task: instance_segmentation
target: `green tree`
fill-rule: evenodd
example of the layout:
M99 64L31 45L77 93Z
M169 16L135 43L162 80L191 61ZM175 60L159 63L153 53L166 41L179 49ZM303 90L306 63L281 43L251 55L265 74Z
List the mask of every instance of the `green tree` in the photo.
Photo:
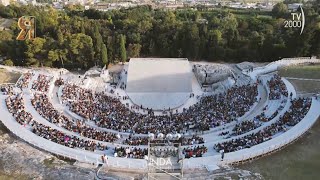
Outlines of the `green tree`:
M101 53L101 60L104 65L108 66L108 54L106 45L104 43L102 44Z
M125 41L125 36L121 34L120 37L120 54L121 60L124 64L126 62L127 58L126 50L125 45L126 41L125 43L126 39Z
M283 28L284 20L290 18L287 8L283 3L277 4L272 12L262 11L251 9L245 10L223 9L215 9L211 10L198 6L199 10L193 10L186 8L173 11L154 10L148 6L144 6L103 12L95 10L84 10L79 7L71 6L64 11L58 11L49 7L17 6L0 6L0 16L6 18L17 18L26 14L36 16L37 26L37 39L30 41L16 41L15 37L20 31L15 20L6 31L0 31L0 55L6 59L11 59L15 65L32 65L37 66L41 65L57 67L76 68L88 68L96 64L101 64L106 56L109 62L120 60L124 62L129 58L143 56L168 57L187 57L193 59L202 59L210 61L221 60L231 62L247 60L267 61L276 60L281 57L288 57L316 55L320 56L320 23L319 19L320 11L320 0L305 2L304 8L306 19L306 26L303 34L299 35L299 28ZM103 43L107 46L107 55L102 54ZM288 0L285 2L292 2L297 0ZM203 18L208 21L198 21ZM278 17L272 19L268 16Z
M62 33L60 27L57 31L57 39L58 45L61 45L59 46L63 45L64 41L64 37Z
M44 46L46 42L46 39L45 39L38 37L32 40L28 40L26 41L26 45L27 49L25 53L27 57L27 65L36 66L42 66L46 57L46 49L44 49Z
M209 53L208 57L212 58L213 60L217 60L222 57L222 47L221 47L223 40L222 36L222 32L220 30L216 29L214 30L210 30L209 33L208 40L209 40L208 44L209 48Z
M4 61L3 64L7 66L13 66L14 64L12 60L10 59L8 59Z
M272 11L273 16L277 18L283 17L288 13L288 9L287 5L282 2L277 3L273 8Z
M0 31L0 56L3 55L3 56L7 56L9 55L9 51L11 47L10 48L10 44L12 44L12 40L13 34L8 31Z
M67 37L67 39L65 43L65 45L67 48L68 56L71 61L73 67L75 65L79 67L86 68L90 67L95 65L94 58L94 51L92 39L91 37L81 33L76 33L78 34L73 34Z
M187 25L186 31L185 46L186 44L185 48L186 56L190 58L194 58L196 59L198 58L199 50L200 40L199 33L199 29L196 24L191 24L193 25Z
M48 59L51 64L47 66L52 66L52 63L59 60L59 55L57 51L58 50L50 50L48 53Z
M13 36L11 32L9 31L0 31L0 43L2 41L6 41L11 40Z
M102 37L99 31L99 29L98 25L95 25L94 28L94 32L92 38L93 40L96 59L101 59L101 51L103 43Z
M128 57L131 58L139 57L140 56L141 46L140 44L129 44L128 47Z

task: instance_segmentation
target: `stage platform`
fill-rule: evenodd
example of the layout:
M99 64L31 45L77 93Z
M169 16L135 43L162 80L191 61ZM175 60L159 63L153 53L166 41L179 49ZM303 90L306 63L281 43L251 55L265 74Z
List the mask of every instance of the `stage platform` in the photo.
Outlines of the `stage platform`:
M134 104L155 110L161 110L170 108L173 109L178 107L182 105L187 101L190 96L192 92L192 70L188 60L187 59L165 58L131 58L129 64L127 78L127 85L126 92Z

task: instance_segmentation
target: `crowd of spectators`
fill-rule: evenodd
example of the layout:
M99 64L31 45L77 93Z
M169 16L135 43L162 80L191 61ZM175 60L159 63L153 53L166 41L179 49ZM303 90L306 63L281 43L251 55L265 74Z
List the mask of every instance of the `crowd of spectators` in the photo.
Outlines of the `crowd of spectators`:
M180 127L181 130L190 131L188 130L204 131L208 130L214 127L220 126L235 120L246 113L250 108L256 101L257 91L257 85L246 85L241 87L236 86L230 89L225 93L217 95L202 97L199 102L189 108L184 110L181 114L174 115L171 119L176 119L177 122L182 122L185 124L175 124L174 127Z
M265 113L269 107L267 104L263 109L263 112L255 117L254 120L262 122L267 122L275 118L284 107L287 101L287 99L283 99L281 102L280 106L278 107L277 108L273 113L273 114L267 117Z
M200 157L202 157L208 150L206 146L202 145L203 146L189 147L183 149L183 153L185 156L185 158Z
M285 98L284 100L282 100L281 104L277 109L272 115L268 117L265 114L266 109L267 111L268 105L265 106L260 114L255 116L253 119L254 120L246 120L239 123L235 125L236 126L232 129L232 133L231 133L228 131L222 132L218 135L220 136L224 136L228 134L230 134L225 138L229 138L233 136L237 136L248 132L257 128L261 126L263 122L268 122L276 117L283 108L284 108L283 103L287 102Z
M245 133L255 129L261 126L261 123L259 121L251 120L245 120L238 124L236 124L232 131L233 131L231 135L233 136L237 136Z
M31 79L34 74L33 74L29 72L25 73L24 73L21 78L20 78L16 84L17 87L21 89L23 88L27 88L29 83Z
M130 158L141 159L145 159L145 158L148 154L148 150L143 148L131 147L121 147L117 146L119 147L115 147L114 152L114 157L119 157Z
M49 88L49 84L51 80L51 78L45 75L41 74L40 73L37 79L37 80L34 81L32 85L32 89L36 90L37 91L43 92L47 92Z
M121 103L118 98L107 96L104 92L100 93L93 93L92 90L86 89L81 88L74 85L70 85L66 84L63 89L62 101L69 106L70 110L76 113L82 117L86 119L94 121L98 126L110 129L119 130L117 131L132 133L132 128L135 124L137 122L141 120L142 115L129 111L124 104Z
M39 114L44 118L50 122L55 124L68 130L69 131L77 133L81 136L101 141L108 142L113 142L117 140L118 139L116 134L114 133L110 133L103 131L99 131L87 125L83 122L80 120L72 120L67 117L56 110L51 103L48 98L46 94L35 93L31 101L32 104Z
M270 92L269 94L269 98L270 100L274 100L281 99L281 95L288 97L288 91L287 91L285 83L284 83L279 75L275 74L267 83L269 87Z
M130 136L122 142L123 144L128 145L136 146L143 145L148 145L149 139L148 137L135 136L133 137Z
M251 147L253 146L269 140L275 135L280 132L283 132L287 130L289 126L293 126L301 121L308 111L311 105L311 99L300 98L291 101L291 107L279 120L269 126L265 127L264 129L246 136L217 144L215 148L218 152L223 149L226 152L231 152ZM42 124L35 121L30 113L25 111L22 94L8 96L6 99L6 104L9 111L13 116L17 122L24 126L29 125L32 127L32 132L39 136L59 144L72 148L79 148L92 151L97 150L104 150L107 148L103 145L89 140L80 139L74 136L67 135L62 132ZM119 146L114 149L114 157L121 157L143 159L148 153L147 149L132 147L119 147ZM201 157L207 152L207 148L204 146L187 147L182 150L186 158L197 157ZM48 99L44 94L36 94L32 104L40 104L46 102L46 100L42 102L39 99ZM249 126L252 126L252 122L248 121L243 121L236 129ZM174 151L166 151L158 150L156 154L160 155L164 152L176 152ZM51 112L56 110L46 108L46 111ZM52 114L51 117L61 116L58 114ZM192 142L199 138L194 135ZM74 129L68 129L74 132ZM69 124L65 122L64 124Z
M252 85L247 85L239 87L237 86L230 89L224 94L203 97L198 103L180 113L167 115L156 116L152 113L144 114L136 113L130 110L130 108L120 102L118 98L108 96L102 92L103 93L93 93L92 90L84 89L74 85L66 84L63 89L63 93L62 98L63 102L69 106L70 110L85 118L93 121L99 126L104 128L113 129L122 132L145 134L152 133L161 133L165 134L172 133L184 133L191 130L198 132L206 131L213 127L219 126L228 123L245 114L257 100L256 97L258 93L256 84Z
M64 78L63 80L60 76L55 82L55 84L54 82L55 86L59 86L58 87L64 84Z
M181 143L182 146L191 145L202 144L205 142L204 138L196 135L191 136L193 137L182 137L176 140L171 139L167 141L169 141L173 143ZM148 145L149 139L150 139L149 137L133 136L134 137L130 136L122 142L123 144L136 146L143 145ZM152 140L150 140L150 142L155 142Z
M271 139L275 135L280 132L284 132L291 126L295 125L302 120L309 110L311 103L311 99L307 98L308 99L300 98L299 99L291 100L291 106L289 110L275 122L259 131L255 133L250 134L243 137L234 139L221 143L215 144L214 148L218 153L220 150L224 150L224 152L231 152L240 150L245 148L249 148L255 145L262 143Z
M292 103L290 110L283 115L282 120L287 126L293 126L300 122L310 109L312 100L311 98L300 98L290 102Z
M23 101L23 94L21 93L16 95L11 95L6 98L5 102L8 110L13 116L19 124L26 126L27 125L31 122L33 122L33 117L30 113L25 111L25 107Z
M193 137L181 137L179 140L183 146L186 145L192 145L201 144L205 143L205 141L203 137L195 135L191 136Z
M14 94L13 85L9 85L8 84L4 85L1 85L0 88L0 92L1 92L5 95L13 95Z
M104 144L93 142L95 141L81 139L75 136L73 136L67 135L60 131L56 129L52 129L51 127L35 122L34 122L32 126L33 130L31 131L39 136L59 144L72 148L79 148L85 150L93 151L98 150L102 151L107 150L107 148Z
M101 151L107 150L108 148L102 144L98 143L94 141L81 139L75 136L66 135L62 132L58 130L37 122L33 120L33 116L28 112L26 112L24 106L22 93L17 95L8 96L6 100L6 104L9 111L20 125L29 126L33 129L31 131L35 134L41 137L56 143L72 148L77 148L90 151L100 150ZM140 148L132 147L121 147L119 146L114 149L114 156L117 157L133 158L144 159L148 154L148 150ZM200 150L196 148L192 151L199 156Z
M202 97L199 102L179 114L175 114L156 116L148 109L152 113L144 114L140 114L130 110L130 108L120 102L119 98L108 96L104 92L94 93L93 90L81 88L75 85L66 84L59 79L54 83L59 86L64 84L62 99L63 103L65 104L74 112L88 120L94 121L98 126L123 132L148 134L149 133L161 133L165 134L174 133L184 133L190 130L200 131L204 131L214 127L220 126L235 120L239 117L244 115L257 100L258 91L257 84L232 87L224 93L216 95ZM86 140L73 136L67 135L58 130L34 121L32 115L25 110L22 94L14 95L12 86L0 87L1 91L9 95L6 99L6 104L9 111L19 124L26 126L30 126L33 132L39 136L62 145L73 148L79 148L92 151L97 150L106 150L106 146L91 140ZM269 140L275 135L280 132L285 132L290 126L294 126L301 121L308 111L311 105L311 99L298 98L300 99L291 100L291 106L289 110L275 122L259 131L245 136L221 143L216 144L214 147L217 151L232 152L253 146ZM91 139L108 142L115 142L118 138L116 134L98 130L86 124L83 120L71 119L56 110L50 102L47 94L35 93L32 98L31 103L39 114L48 121L57 125L67 130ZM183 149L184 158L201 157L207 152L207 147L195 145L205 143L204 138L195 135L191 137L182 137L177 141L184 145L194 145L193 147L187 147ZM261 122L269 121L279 114L279 109L267 118L263 112L252 120L248 121L243 121L235 126L232 131L231 136L235 136L243 134L261 126ZM114 150L114 156L119 157L143 159L148 153L147 149L135 147L123 147L117 146ZM278 75L275 75L268 83L270 90L269 99L280 99L281 95L288 96L285 84ZM33 82L32 89L47 93L51 79L47 76L40 74L37 80ZM121 143L134 146L147 145L149 141L148 137L130 136ZM27 73L22 76L17 84L19 88L26 87L32 76L32 73ZM172 155L177 151L170 149L154 149L155 155L163 154Z
M132 147L116 147L114 151L114 156L117 157L134 158L143 159L148 155L148 151L147 149ZM170 156L176 157L178 154L178 149L177 147L165 146L157 146L155 147L151 147L150 150L150 155L152 155L156 157L166 158ZM184 148L182 152L184 153L185 158L197 157L201 157L209 150L203 144L202 146L188 147Z
M72 148L78 148L86 150L94 151L95 150L100 150L102 151L107 149L107 147L102 144L98 143L96 143L93 141L88 140L80 139L74 136L70 136L65 134L62 132L45 125L44 125L33 120L33 115L32 117L31 113L25 111L25 110L22 93L17 95L12 95L7 97L6 100L6 104L9 111L13 116L18 123L24 126L29 126L32 128L32 132L37 135L41 137L56 143Z

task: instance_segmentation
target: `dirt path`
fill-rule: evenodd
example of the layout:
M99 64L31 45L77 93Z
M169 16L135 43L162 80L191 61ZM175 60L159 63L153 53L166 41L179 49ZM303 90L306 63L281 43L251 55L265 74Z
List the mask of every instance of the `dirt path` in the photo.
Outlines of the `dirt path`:
M0 70L0 84L5 83L16 83L17 79L18 80L21 75L20 73L8 72L7 70L1 69Z

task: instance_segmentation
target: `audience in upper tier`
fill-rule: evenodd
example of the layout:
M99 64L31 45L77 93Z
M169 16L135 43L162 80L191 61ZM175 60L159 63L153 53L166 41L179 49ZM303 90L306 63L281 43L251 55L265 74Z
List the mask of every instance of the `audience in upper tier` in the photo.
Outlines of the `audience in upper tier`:
M280 99L281 97L281 95L288 97L288 92L286 88L286 86L279 75L275 74L267 83L269 87L270 92L269 95L269 99L272 100Z
M38 78L36 78L38 79L34 81L32 85L32 89L36 90L37 91L43 92L47 92L49 88L49 84L51 80L51 78L45 75L39 74Z
M21 89L23 88L27 88L30 81L33 75L32 73L28 72L24 74L23 74L16 84L17 87Z
M239 87L237 86L229 89L226 93L212 96L203 97L199 102L188 109L184 109L183 113L158 116L154 116L151 109L147 109L149 113L144 115L131 111L126 105L122 104L118 98L110 97L103 93L93 93L92 90L85 89L72 85L66 84L63 89L62 101L69 106L70 110L87 119L94 121L98 126L123 132L148 134L149 133L161 133L165 134L172 133L184 133L191 130L200 132L208 130L213 127L219 126L228 123L245 114L256 101L257 91L257 85L247 85Z
M291 106L289 110L281 117L274 123L255 133L250 134L240 138L235 139L221 143L216 144L214 147L218 153L219 151L223 149L225 153L226 152L231 152L239 150L246 148L249 148L253 146L264 142L269 140L275 135L280 132L283 132L287 130L288 126L293 126L295 125L302 120L309 110L309 109L311 105L311 99L306 99L300 98L291 101Z

